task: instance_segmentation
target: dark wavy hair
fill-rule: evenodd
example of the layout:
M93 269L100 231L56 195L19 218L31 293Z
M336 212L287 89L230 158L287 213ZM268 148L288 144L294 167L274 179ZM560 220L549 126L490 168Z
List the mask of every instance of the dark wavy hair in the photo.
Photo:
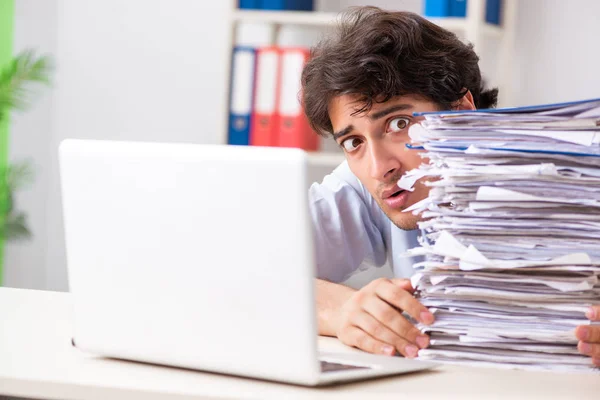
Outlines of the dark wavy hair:
M348 94L357 95L362 106L356 113L368 112L374 103L386 102L395 96L411 94L422 96L437 104L440 110L451 110L469 89L477 108L488 108L496 106L498 89L485 90L478 64L479 59L471 44L462 43L455 34L432 23L416 14L408 12L390 12L374 7L357 7L343 13L334 34L323 40L311 50L311 58L302 72L302 103L313 130L325 137L333 131L328 112L329 101L336 96Z

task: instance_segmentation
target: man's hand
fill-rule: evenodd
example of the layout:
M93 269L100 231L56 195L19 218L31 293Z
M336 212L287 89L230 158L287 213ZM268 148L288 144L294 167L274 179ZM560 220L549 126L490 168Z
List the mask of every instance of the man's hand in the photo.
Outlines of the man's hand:
M578 348L579 352L586 355L591 356L594 364L600 367L600 326L595 326L583 325L578 327L577 326L575 333L578 340L579 338ZM600 304L592 307L586 312L586 316L592 321L600 321Z
M417 356L418 350L429 346L429 336L421 334L417 328L402 315L402 310L418 321L430 325L434 319L433 315L411 295L414 290L407 279L387 279L381 278L374 281L357 291L338 285L327 282L320 281L317 290L319 313L319 326L321 334L335 335L344 343L371 353L394 355L397 351L406 357L412 358Z

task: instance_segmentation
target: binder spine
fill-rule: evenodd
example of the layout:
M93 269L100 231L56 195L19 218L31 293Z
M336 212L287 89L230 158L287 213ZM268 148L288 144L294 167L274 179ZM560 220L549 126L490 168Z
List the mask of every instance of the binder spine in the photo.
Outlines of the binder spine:
M252 104L254 93L254 74L256 58L256 49L248 47L235 47L233 55L231 78L230 105L229 120L228 143L234 145L249 145L249 140L252 108Z

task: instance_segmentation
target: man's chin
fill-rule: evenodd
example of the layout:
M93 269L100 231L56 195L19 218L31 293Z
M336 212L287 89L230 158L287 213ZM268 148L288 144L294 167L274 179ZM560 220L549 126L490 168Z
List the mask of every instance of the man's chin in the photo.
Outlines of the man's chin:
M391 221L399 228L405 230L413 230L418 228L418 223L421 218L417 215L412 214L412 212L404 212L399 210L395 210L391 212L386 212L386 214Z

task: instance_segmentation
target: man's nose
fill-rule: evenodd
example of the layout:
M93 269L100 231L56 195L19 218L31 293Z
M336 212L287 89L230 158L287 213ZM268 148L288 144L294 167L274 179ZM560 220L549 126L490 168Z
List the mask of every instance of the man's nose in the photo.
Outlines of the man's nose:
M369 147L370 167L371 177L379 181L387 181L397 173L400 171L402 164L395 154L383 143L373 142Z

